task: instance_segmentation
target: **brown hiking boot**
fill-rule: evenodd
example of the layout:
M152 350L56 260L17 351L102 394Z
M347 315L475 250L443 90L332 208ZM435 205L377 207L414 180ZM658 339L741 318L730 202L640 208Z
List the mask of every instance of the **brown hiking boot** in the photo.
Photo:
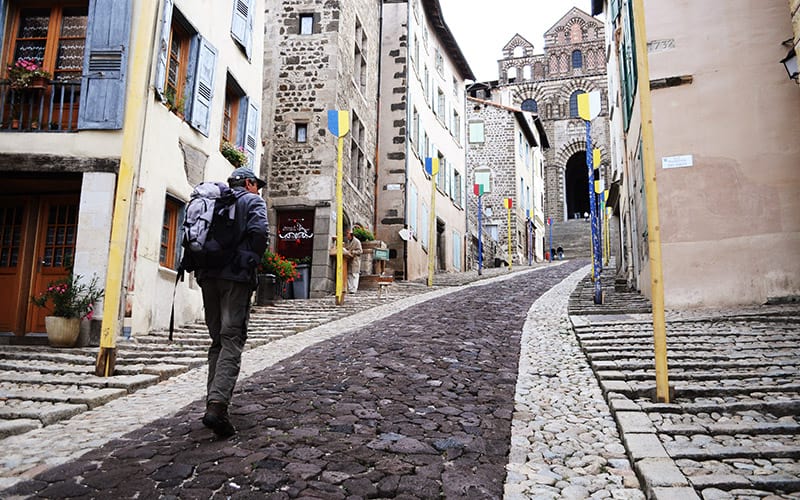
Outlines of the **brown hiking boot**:
M207 408L202 420L203 424L207 427L213 430L216 435L222 438L227 438L232 436L237 432L228 417L227 404L219 402L212 401L207 403Z

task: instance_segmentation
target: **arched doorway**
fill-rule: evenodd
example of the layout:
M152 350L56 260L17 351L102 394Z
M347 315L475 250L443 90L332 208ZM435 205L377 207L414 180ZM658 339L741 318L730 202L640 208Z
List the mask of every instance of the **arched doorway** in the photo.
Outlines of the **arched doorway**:
M583 150L572 155L567 163L565 171L565 196L567 211L567 219L582 218L584 213L590 212L588 188L588 175L586 161L586 154Z

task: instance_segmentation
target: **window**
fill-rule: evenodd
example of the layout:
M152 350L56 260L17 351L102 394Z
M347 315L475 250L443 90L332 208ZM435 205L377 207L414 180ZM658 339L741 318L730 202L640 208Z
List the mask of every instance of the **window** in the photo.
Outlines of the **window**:
M414 44L413 55L414 61L418 64L420 56L420 43L418 38L415 34L414 39ZM415 64L415 68L417 67Z
M418 226L417 214L418 202L418 192L416 187L412 182L409 186L409 190L407 212L407 224L412 233L416 235L416 230Z
M461 234L457 231L452 231L453 251L453 265L459 272L461 269Z
M583 58L582 54L580 50L576 50L572 52L572 67L573 69L577 69L582 68L583 64Z
M463 194L462 177L460 172L454 169L453 172L453 179L452 198L456 206L461 207L463 206Z
M231 35L236 42L243 48L248 60L250 60L252 48L252 40L253 36L255 0L234 0L233 5L233 12L231 28Z
M75 0L70 2L14 2L8 9L9 1L0 2L0 17L8 13L6 40L8 49L4 54L6 63L10 64L21 58L32 60L52 75L53 82L44 89L47 94L30 112L51 123L59 123L61 129L118 129L122 127L125 81L123 72L127 64L131 10L129 1L118 7L108 2L96 2L90 6L88 0ZM84 72L84 62L88 60L89 67Z
M411 140L415 145L415 150L418 156L422 156L421 155L420 147L421 143L419 132L419 114L415 106L412 112L411 135Z
M580 90L577 90L571 94L569 104L569 109L570 117L574 118L579 116L578 107L577 96L584 92Z
M484 122L469 122L469 143L482 143L485 141L484 132Z
M461 118L458 112L454 108L453 113L452 121L453 119L452 128L452 135L456 138L457 143L461 144Z
M162 16L161 51L158 55L158 63L155 79L156 90L165 104L172 109L183 107L186 118L190 125L206 136L209 136L210 123L217 55L216 49L192 27L178 9L173 9L171 0L164 2L164 11Z
M440 119L445 120L445 110L446 104L445 95L441 88L437 88L437 101L436 114Z
M523 111L527 111L537 113L538 111L538 104L536 100L534 99L526 99L521 103L521 108Z
M353 77L358 87L363 94L366 90L367 78L367 64L364 52L367 42L366 34L359 20L356 18L354 58L354 64Z
M226 79L225 101L221 133L221 139L242 148L248 156L251 167L254 163L260 119L257 107L245 93L229 72Z
M576 23L570 27L570 43L578 43L583 41L582 26Z
M633 31L633 17L632 2L628 2L628 8L621 11L622 15L622 21L623 35L621 43L619 45L619 64L622 106L623 116L625 131L629 127L631 115L634 104L634 97L636 93L637 79L638 79L635 46L634 48L635 34Z
M444 76L444 70L443 57L441 52L438 47L437 49L436 47L435 54L435 68L437 72L438 72L440 76Z
M314 33L314 13L303 13L299 15L299 35L310 35Z
M351 113L351 162L350 179L360 192L364 187L364 167L366 159L365 150L365 129L364 124L360 121L355 112Z
M181 202L171 196L167 196L166 199L162 225L159 259L159 264L164 267L176 270L181 257L180 248L179 228L183 223L184 206Z
M301 143L307 143L307 131L308 123L295 123L295 138L296 142Z

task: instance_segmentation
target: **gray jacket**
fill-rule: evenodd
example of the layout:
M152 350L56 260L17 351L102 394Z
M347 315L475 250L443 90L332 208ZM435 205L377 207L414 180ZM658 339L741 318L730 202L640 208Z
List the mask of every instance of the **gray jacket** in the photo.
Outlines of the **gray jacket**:
M235 220L234 225L241 238L234 255L230 262L220 269L200 269L196 271L196 277L201 286L205 278L217 278L240 282L249 282L255 287L257 283L256 269L267 247L268 241L268 224L266 212L266 202L260 195L248 192L244 187L233 188L236 199Z

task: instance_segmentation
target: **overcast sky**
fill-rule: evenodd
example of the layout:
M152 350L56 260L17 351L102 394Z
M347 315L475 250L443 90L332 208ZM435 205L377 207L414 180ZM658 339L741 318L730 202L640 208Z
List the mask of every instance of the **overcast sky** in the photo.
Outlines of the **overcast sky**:
M518 33L534 45L536 54L543 53L543 34L573 7L577 7L590 15L591 0L489 0L439 0L445 20L478 81L498 80L497 61L502 55L502 49L513 36Z

